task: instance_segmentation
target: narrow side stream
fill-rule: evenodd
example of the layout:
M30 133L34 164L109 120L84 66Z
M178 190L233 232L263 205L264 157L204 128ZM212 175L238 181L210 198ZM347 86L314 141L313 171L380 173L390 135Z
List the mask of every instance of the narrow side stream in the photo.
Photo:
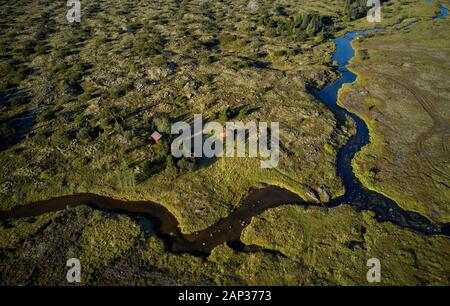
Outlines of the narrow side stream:
M370 190L364 187L354 174L352 167L352 161L356 153L361 150L364 146L370 143L370 139L368 127L362 119L355 114L337 105L338 93L344 84L352 83L356 80L357 76L346 68L349 62L354 56L355 52L350 44L355 38L372 33L383 31L382 29L372 29L374 30L358 31L349 32L342 36L334 40L336 47L336 51L332 59L338 63L338 69L341 74L341 78L330 84L318 92L318 96L329 108L334 114L338 121L343 122L348 115L355 121L357 130L356 134L351 138L347 142L342 149L338 152L337 161L337 170L338 174L343 180L346 192L344 196L332 200L327 206L335 206L341 203L348 203L358 211L365 210L369 210L374 211L378 221L389 221L403 227L409 228L424 234L437 234L441 232L440 226L431 223L428 219L417 213L406 211L395 202L381 194Z

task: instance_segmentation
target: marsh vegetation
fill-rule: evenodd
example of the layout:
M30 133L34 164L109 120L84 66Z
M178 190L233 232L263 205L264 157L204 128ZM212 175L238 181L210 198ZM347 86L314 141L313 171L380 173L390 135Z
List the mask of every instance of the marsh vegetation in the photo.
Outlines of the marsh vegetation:
M1 0L0 25L0 162L0 205L2 210L61 195L90 192L127 200L151 200L164 206L178 219L182 233L194 233L210 226L234 210L251 187L269 184L284 187L308 201L326 204L344 193L343 181L336 175L336 154L356 130L351 119L338 125L331 111L316 98L311 89L321 87L338 77L331 55L335 48L330 38L351 29L374 27L365 21L361 1L316 1L294 0L264 1L138 0L91 0L82 2L82 23L70 26L65 19L66 5L52 1ZM346 206L328 210L310 210L287 206L270 210L252 220L241 237L245 243L263 248L251 253L238 252L225 244L215 248L207 258L169 253L146 219L97 211L84 207L28 218L0 221L1 284L59 284L66 256L79 256L86 265L86 284L365 284L365 258L377 256L386 260L386 284L449 284L448 259L449 239L441 236L427 237L387 223L378 223L370 213L357 212ZM412 139L432 124L429 118L398 96L400 91L389 80L379 85L363 77L344 92L341 103L364 118L371 128L372 144L357 157L353 165L364 184L395 199L404 207L420 212L438 222L448 221L448 169L424 165L418 181ZM370 79L376 76L357 67L382 67L405 75L421 75L415 82L438 93L440 101L448 101L447 85L434 79L446 80L445 70L448 20L428 22L437 5L425 5L423 0L402 0L385 3L382 26L403 20L424 22L416 29L405 29L399 34L388 33L371 36L355 43L358 53L352 69ZM210 160L175 158L170 154L170 124L180 120L192 122L194 113L222 123L229 120L281 122L281 149L279 168L261 170L258 159L240 158ZM432 152L433 156L417 155L420 160L445 160L445 154L435 148L442 143L432 134L426 134L418 153ZM444 104L434 104L436 113L446 114ZM156 130L164 137L156 143L150 136ZM361 97L362 104L351 103L350 97ZM408 53L406 49L416 38L420 38ZM382 65L386 51L392 59Z

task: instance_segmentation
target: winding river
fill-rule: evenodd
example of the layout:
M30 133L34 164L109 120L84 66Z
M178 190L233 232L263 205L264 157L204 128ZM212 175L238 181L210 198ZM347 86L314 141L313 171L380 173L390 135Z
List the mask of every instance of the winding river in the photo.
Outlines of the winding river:
M246 246L239 241L242 230L250 223L252 217L256 216L268 209L288 204L308 206L322 206L318 204L305 202L297 195L279 187L269 186L261 189L252 189L236 209L227 216L208 228L193 234L184 234L180 231L178 221L164 206L148 201L123 201L93 194L84 194L70 195L37 202L15 208L9 211L0 211L0 219L7 223L10 218L30 217L81 205L87 205L95 209L110 211L143 217L152 221L154 229L158 237L164 241L169 251L176 252L184 252L201 256L208 255L213 248L223 243L227 243L236 250L243 251L251 251L253 246ZM375 29L365 31L353 31L335 39L336 51L332 58L338 63L338 69L341 74L340 78L325 87L316 94L321 101L326 104L340 123L348 115L356 122L357 132L343 147L339 152L337 158L337 172L344 182L346 193L342 196L326 203L326 207L331 208L346 203L358 211L367 210L374 211L377 221L388 221L423 234L439 234L450 235L450 229L448 225L439 225L431 223L428 219L417 213L404 210L392 200L379 193L369 190L363 186L353 173L351 162L356 153L370 141L368 128L364 121L355 114L348 111L337 104L338 91L345 83L353 83L357 76L345 68L355 53L350 43L357 37L383 29ZM447 15L447 10L441 6L441 14L434 18L442 18Z

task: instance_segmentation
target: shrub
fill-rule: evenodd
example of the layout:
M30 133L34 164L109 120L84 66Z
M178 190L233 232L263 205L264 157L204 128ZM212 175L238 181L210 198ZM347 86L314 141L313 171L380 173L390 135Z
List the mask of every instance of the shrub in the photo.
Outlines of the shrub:
M141 177L137 180L141 181L149 177L154 174L155 174L158 169L158 165L157 165L152 162L147 160L148 161L144 161L141 165L142 169L143 177Z
M149 146L149 153L148 151L149 160L153 163L160 163L165 161L166 157L166 156L170 154L169 145L166 141L161 140L157 143L153 144Z
M214 98L210 100L206 103L206 107L209 108L210 108L218 104L219 102L220 101L216 98Z
M122 84L117 86L113 88L111 92L111 96L114 98L119 98L124 96L134 88L134 86L133 82L127 82L129 83Z
M129 24L127 27L127 31L133 33L134 33L138 30L142 28L142 24Z
M191 158L193 157L189 158L184 158L180 159L177 163L178 168L180 172L181 173L185 173L190 172L195 170L196 168L195 158Z
M100 127L92 127L88 126L86 127L82 127L78 132L76 138L77 136L77 139L83 142L89 142L96 139L99 135L99 134L103 132L103 129Z
M242 119L246 117L248 113L247 109L244 107L242 107L239 111L238 115L237 115L236 119Z
M134 48L143 56L157 55L162 54L165 47L165 40L161 34L157 33L148 33L145 28L144 30L137 34L135 39L133 43Z
M286 50L276 50L272 52L272 56L275 57L281 57L286 55L287 54Z
M370 58L368 52L368 50L366 49L361 49L360 52L360 56L362 60L368 60Z
M158 131L158 132L166 134L170 134L171 128L171 124L168 115L164 113L158 113L153 120L153 123Z
M170 176L175 176L178 174L178 170L172 155L170 153L166 158L166 173Z
M42 55L46 53L48 48L46 43L42 41L39 41L34 48L34 52L39 55Z
M225 122L229 120L232 113L231 109L227 106L227 107L221 110L218 116L218 119L221 121Z
M353 20L366 16L367 12L370 7L367 6L367 1L365 0L347 0L345 1L344 10L344 14L347 20ZM382 1L380 2L386 2L386 0ZM387 12L386 8L385 10L385 14Z
M233 42L236 41L237 37L235 35L227 34L223 34L225 35L221 35L219 39L221 45L222 44L228 44Z
M277 16L273 16L266 14L262 15L259 19L258 24L265 27L268 35L273 37L282 35L285 36L297 36L303 32L309 35L314 35L326 29L326 25L325 18L316 12L302 12L290 18L281 18Z
M174 101L175 105L179 106L177 107L181 107L183 106L187 103L188 99L186 96L178 96Z

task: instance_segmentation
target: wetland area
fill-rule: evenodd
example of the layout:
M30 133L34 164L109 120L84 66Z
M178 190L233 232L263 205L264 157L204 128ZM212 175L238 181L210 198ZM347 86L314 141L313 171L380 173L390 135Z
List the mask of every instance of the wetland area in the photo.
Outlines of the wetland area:
M42 51L25 52L35 28L25 31L10 48L3 48L4 68L22 65L28 71L18 83L7 73L2 81L2 144L0 155L4 177L0 190L2 205L0 213L1 284L61 284L60 273L67 256L78 256L85 266L86 284L204 284L227 285L331 284L350 285L365 284L365 260L380 256L386 270L385 284L448 284L450 280L449 172L436 161L449 162L446 147L449 117L444 109L449 100L448 76L444 72L449 63L447 1L386 1L382 7L386 15L381 24L373 26L355 12L358 1L332 1L326 5L318 1L310 1L306 10L304 1L262 1L258 6L252 1L238 1L221 5L193 0L168 2L145 12L135 10L136 1L129 0L114 8L103 1L90 1L85 22L64 35L56 13L50 13L51 5L36 10L36 19L43 20L40 31L50 30ZM213 161L183 158L175 159L170 156L170 124L181 119L191 122L194 113L203 113L208 120L280 121L280 168L259 170L259 162L250 158L222 158ZM383 49L370 44L377 39L387 53L406 52L402 43L411 46L407 55L393 55L399 77L392 74L389 61L382 61ZM444 74L440 102L427 91L433 86L428 73ZM411 130L415 124L428 130L415 137ZM164 138L155 142L148 136L156 129ZM57 43L74 40L75 52ZM425 180L414 194L415 174ZM387 81L402 88L400 94L381 82ZM419 77L408 81L408 69L415 69ZM14 6L2 3L13 16ZM389 110L388 102L404 109ZM427 31L439 33L430 41ZM442 145L436 144L436 135L442 135ZM423 109L418 111L409 92ZM3 32L2 39L11 38L11 32ZM110 24L95 32L95 25ZM401 34L405 41L391 38ZM434 120L431 129L427 113ZM19 20L8 19L11 26ZM416 89L420 80L425 87Z

